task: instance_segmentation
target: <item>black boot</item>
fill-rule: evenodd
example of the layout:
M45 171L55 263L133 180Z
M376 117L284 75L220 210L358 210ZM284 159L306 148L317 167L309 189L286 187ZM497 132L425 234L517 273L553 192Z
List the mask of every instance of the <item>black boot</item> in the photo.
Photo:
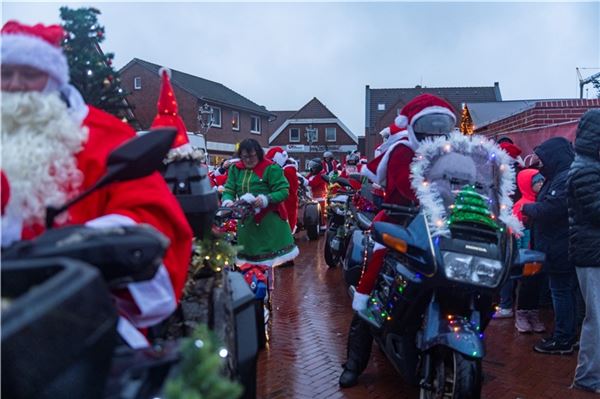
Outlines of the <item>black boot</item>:
M340 387L344 388L356 385L359 375L363 372L367 365L369 360L372 344L372 338L369 325L356 314L355 314L352 320L348 337L347 350L347 361L344 365L344 370L341 375L339 381Z
M344 369L341 375L340 374L339 383L340 387L345 388L351 387L356 385L357 383L358 378L360 374L358 371L350 370L352 369L347 368L347 365L344 365Z

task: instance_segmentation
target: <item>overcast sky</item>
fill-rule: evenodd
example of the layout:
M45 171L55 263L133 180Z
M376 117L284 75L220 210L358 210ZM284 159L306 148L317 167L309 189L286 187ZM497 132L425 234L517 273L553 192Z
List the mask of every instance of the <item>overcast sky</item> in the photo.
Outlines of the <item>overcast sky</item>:
M415 87L491 86L499 81L503 99L576 98L579 94L575 67L600 68L600 2L566 3L472 2L468 3L350 2L324 3L135 3L91 3L57 2L29 3L4 1L2 5L2 20L16 19L25 22L60 23L58 7L67 3L70 7L93 6L101 10L100 23L105 26L106 38L102 45L105 52L115 52L115 65L118 69L135 57L219 82L270 110L297 110L314 97L318 98L356 134L364 135L365 84L375 88ZM582 70L584 78L600 70ZM588 97L596 96L595 90L590 84Z

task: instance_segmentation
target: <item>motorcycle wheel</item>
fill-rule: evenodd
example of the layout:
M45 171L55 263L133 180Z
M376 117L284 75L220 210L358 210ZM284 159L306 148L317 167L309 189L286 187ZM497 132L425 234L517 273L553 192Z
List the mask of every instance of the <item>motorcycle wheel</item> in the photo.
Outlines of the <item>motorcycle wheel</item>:
M324 256L326 264L331 268L332 268L338 265L339 257L334 255L331 248L330 241L333 237L333 233L329 232L328 232L326 236L325 244L324 249Z
M462 354L446 348L440 348L432 353L432 368L431 372L432 384L431 390L421 387L420 392L420 399L479 399L481 396L481 383L482 379L481 370L481 363L479 359L469 358Z
M308 235L309 240L313 241L318 239L319 237L319 228L318 223L317 225L313 225L305 226L307 237Z

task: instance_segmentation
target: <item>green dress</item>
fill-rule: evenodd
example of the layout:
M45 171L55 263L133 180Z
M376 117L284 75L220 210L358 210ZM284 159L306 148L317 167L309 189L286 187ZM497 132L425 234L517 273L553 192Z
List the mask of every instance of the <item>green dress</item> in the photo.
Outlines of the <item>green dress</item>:
M247 192L257 196L263 193L268 199L269 206L258 215L252 215L239 222L237 230L238 244L242 247L237 255L236 264L240 265L246 263L274 266L282 264L294 259L300 253L294 242L290 227L284 213L282 216L283 202L289 195L289 184L283 173L283 169L270 161L263 160L253 169L246 169L240 161L229 168L227 180L225 184L222 200L230 200L234 201Z

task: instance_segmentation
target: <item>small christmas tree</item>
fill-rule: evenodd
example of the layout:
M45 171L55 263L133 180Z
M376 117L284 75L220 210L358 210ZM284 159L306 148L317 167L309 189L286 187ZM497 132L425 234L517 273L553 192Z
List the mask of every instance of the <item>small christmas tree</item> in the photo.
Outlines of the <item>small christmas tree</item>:
M451 206L452 212L448 223L451 225L458 222L468 222L485 225L496 230L499 228L494 216L489 210L486 199L480 194L476 192L473 186L467 185L461 189L455 200L455 204Z
M240 397L243 391L242 386L223 376L224 359L229 355L228 351L220 346L216 337L205 325L200 325L193 335L184 341L181 351L182 355L180 374L167 382L165 393L167 399L235 399Z
M67 7L60 7L60 14L66 34L63 44L63 48L69 64L71 82L80 92L87 103L121 118L125 118L129 122L134 122L131 112L126 112L131 109L125 100L126 93L122 88L118 72L113 69L112 62L115 54L109 53L104 54L100 47L100 43L104 40L104 27L98 24L97 15L101 14L98 9L90 8L71 9Z

